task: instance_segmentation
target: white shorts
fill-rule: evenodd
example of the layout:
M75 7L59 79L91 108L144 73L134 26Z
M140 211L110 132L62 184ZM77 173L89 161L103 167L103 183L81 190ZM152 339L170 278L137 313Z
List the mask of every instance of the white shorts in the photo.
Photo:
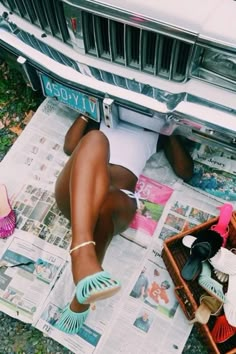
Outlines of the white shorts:
M110 147L110 163L113 164L122 166L128 169L135 175L139 177L146 164L147 160L156 152L157 143L159 135L158 133L146 130L142 128L126 123L121 123L114 129L107 127L103 121L102 121L100 126L100 130L105 134L109 141Z

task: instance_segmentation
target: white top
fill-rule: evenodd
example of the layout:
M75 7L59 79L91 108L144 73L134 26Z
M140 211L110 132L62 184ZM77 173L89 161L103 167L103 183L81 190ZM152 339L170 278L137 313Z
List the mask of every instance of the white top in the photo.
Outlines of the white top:
M146 130L140 127L135 126L131 124L125 123L121 123L114 129L107 127L103 121L102 121L100 126L100 130L106 135L109 141L110 145L110 163L122 166L126 168L132 172L138 177L139 177L146 164L147 160L156 152L156 148L159 135L158 133Z

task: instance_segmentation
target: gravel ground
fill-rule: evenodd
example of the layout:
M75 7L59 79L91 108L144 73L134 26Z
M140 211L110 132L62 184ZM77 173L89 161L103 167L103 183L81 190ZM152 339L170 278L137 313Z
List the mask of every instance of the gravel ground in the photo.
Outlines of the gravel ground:
M0 162L30 120L37 108L44 98L40 93L34 92L25 85L20 74L13 69L8 67L4 62L0 66ZM41 332L31 326L14 319L0 312L0 354L44 354L48 353L53 354L60 354L65 353L70 354L71 352L53 340L44 336ZM207 354L208 352L204 347L199 340L198 334L194 328L182 354Z

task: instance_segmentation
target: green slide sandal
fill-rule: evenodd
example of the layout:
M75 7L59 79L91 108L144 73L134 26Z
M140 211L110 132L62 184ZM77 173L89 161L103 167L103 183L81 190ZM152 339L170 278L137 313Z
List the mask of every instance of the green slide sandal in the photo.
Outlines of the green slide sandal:
M105 271L102 271L86 277L79 281L76 287L76 298L80 304L90 304L100 300L108 298L114 295L119 291L121 287L121 283L118 281L113 279L109 273Z

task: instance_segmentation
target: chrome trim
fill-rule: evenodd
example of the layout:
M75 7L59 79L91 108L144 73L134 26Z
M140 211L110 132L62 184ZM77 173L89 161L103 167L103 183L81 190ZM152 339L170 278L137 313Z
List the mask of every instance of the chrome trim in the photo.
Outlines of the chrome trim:
M159 33L173 37L179 39L183 39L190 43L194 43L197 36L197 33L181 28L176 27L162 22L157 20L150 17L145 17L141 15L136 15L135 11L129 12L118 7L113 6L101 2L96 0L61 0L65 3L82 10L86 9L89 12L102 16L108 17L113 20L123 21L121 23L129 24L137 27L137 22L132 16L139 16L142 21L138 23L138 27L149 30L153 30Z
M223 135L219 136L220 135L215 132L205 132L197 131L193 129L190 133L191 137L189 138L198 142L207 144L208 145L213 145L213 146L217 143L218 146L228 151L232 151L236 152L236 142L235 137L231 137L227 135Z
M176 100L178 102L181 96L185 97L186 101L191 96L199 101L199 99L204 103L205 100L212 101L215 106L225 106L232 111L236 111L235 96L232 91L222 90L215 85L209 90L209 85L202 80L193 79L187 83L181 85L156 77L154 81L154 76L148 76L143 73L129 69L123 68L121 73L120 67L106 62L106 65L102 62L93 58L77 54L72 48L66 46L61 42L51 36L45 37L42 31L29 23L26 22L16 15L9 14L9 22L4 14L4 19L0 17L0 27L4 30L14 33L26 43L41 51L48 56L68 66L71 66L78 70L85 75L92 76L99 80L114 84L121 87L137 92L145 93L147 95L162 101L166 101L169 107L174 108ZM21 27L25 28L29 33L19 30L14 23L16 23ZM0 5L1 11L4 6ZM30 33L35 32L33 37ZM68 56L63 55L66 51ZM29 42L29 38L34 40Z
M67 45L53 36L46 36L44 32L38 27L26 21L17 15L8 11L0 2L0 11L4 16L4 20L3 22L0 16L0 27L12 32L17 33L19 29L23 29L28 33L34 33L35 38L43 42L44 45L47 45L61 53L66 53L73 60L79 61L83 65L89 65L99 70L101 69L107 71L120 77L123 76L122 80L125 81L125 76L131 81L137 81L141 82L145 85L151 85L154 87L161 87L164 91L173 92L177 94L184 91L188 88L195 91L196 87L196 80L192 80L188 85L181 85L172 81L164 80L156 76L148 75L144 72L134 70L126 67L122 67L113 63L102 60L98 60L94 57L81 54L77 48ZM208 91L214 102L218 102L215 98L215 93L218 89L213 87L212 90ZM229 103L227 100L227 105L234 106L231 99ZM224 99L220 101L224 105L225 101ZM78 45L81 45L82 40Z
M34 70L27 64L27 61L25 57L19 56L17 59L17 63L20 64L23 70L24 76L25 74L26 81L34 91L36 91L40 89L40 82L38 76Z
M68 83L75 87L79 87L82 91L86 90L92 94L90 95L96 95L101 98L107 96L109 91L110 98L115 97L123 102L127 102L129 104L143 108L144 112L150 110L165 113L169 112L165 104L150 97L142 95L138 93L124 89L120 87L115 87L112 85L105 82L101 83L93 78L83 75L70 67L66 67L62 64L55 61L44 54L24 43L12 34L5 31L0 28L0 43L5 44L5 48L7 48L13 52L16 51L21 55L27 53L28 60L39 70L43 70L52 75L53 74L60 80ZM142 98L142 103L140 99L140 98Z
M198 38L197 44L203 47L207 47L211 49L217 49L217 48L222 51L222 50L225 51L233 53L231 54L236 54L236 46L230 45L225 42L219 41L216 40L218 39L214 39L214 41L209 37L205 37L201 35Z
M233 80L223 75L210 70L205 68L201 66L201 58L204 54L204 49L209 49L214 51L223 53L227 55L228 54L235 55L235 61L236 59L236 54L235 52L231 53L231 51L222 50L222 49L215 46L210 46L206 44L204 45L197 43L193 54L193 59L192 64L190 69L191 75L191 76L209 83L212 83L218 86L229 90L236 91L236 80ZM236 48L234 48L235 50L236 52Z
M119 122L119 112L118 107L115 103L113 99L108 98L104 98L102 106L103 106L103 115L106 126L110 128L116 128Z
M77 65L75 61L71 59L67 56L46 45L46 44L36 38L35 36L21 30L19 30L16 35L19 39L20 39L25 43L38 50L56 61L61 63L67 66L73 67L73 68L77 69Z
M176 107L174 111L174 115L177 123L180 124L185 124L187 118L189 126L193 120L197 124L206 126L210 126L212 130L219 131L223 133L226 132L232 134L236 132L236 116L232 114L221 111L217 109L211 107L207 107L197 103L189 102L180 102Z
M66 24L64 20L64 14L62 17L62 5L61 1L55 2L51 0L4 0L3 3L10 11L19 15L33 24L42 28L46 32L70 44L68 30Z
M214 85L221 87L221 88L230 90L234 92L236 91L236 81L234 81L231 79L224 77L221 75L213 72L204 68L199 68L199 69L192 72L192 77L193 77L206 82L209 83L209 82L214 83Z

